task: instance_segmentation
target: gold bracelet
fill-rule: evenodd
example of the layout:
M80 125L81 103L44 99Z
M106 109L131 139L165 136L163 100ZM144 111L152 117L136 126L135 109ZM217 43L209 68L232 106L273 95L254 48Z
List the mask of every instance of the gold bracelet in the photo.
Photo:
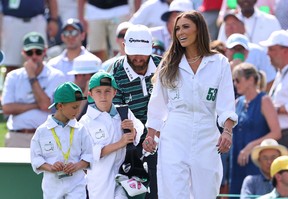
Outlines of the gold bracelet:
M232 131L232 130L226 127L225 126L223 131L228 131L230 134Z
M232 137L234 135L232 133L226 130L224 130L223 133L226 133Z

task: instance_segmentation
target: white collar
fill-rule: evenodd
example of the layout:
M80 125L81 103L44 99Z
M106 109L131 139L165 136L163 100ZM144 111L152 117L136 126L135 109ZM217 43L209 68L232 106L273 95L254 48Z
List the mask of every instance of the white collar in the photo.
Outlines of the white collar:
M128 63L127 60L127 56L124 57L123 67L130 81L130 82L136 79L137 78L142 76L143 75L138 75L132 68ZM153 61L152 57L150 56L147 70L146 74L143 76L146 77L152 75L156 70L156 66Z
M58 127L58 125L54 119L53 120L52 115L49 115L47 119L47 128L50 129L55 128L57 125ZM80 126L80 125L75 118L70 120L69 121L66 126L69 126L75 128L79 128Z
M192 72L192 69L190 67L186 57L184 53L181 60L181 62L179 64L179 68L180 68L190 73ZM207 65L207 63L211 61L212 62L216 60L215 56L211 55L213 56L205 56L203 57L198 69L198 71Z
M110 116L111 117L109 113L105 112L102 112L95 108L90 105L88 105L87 112L86 111L87 116L93 120L100 116L102 114L106 114ZM117 114L113 117L111 118L120 118L119 114Z

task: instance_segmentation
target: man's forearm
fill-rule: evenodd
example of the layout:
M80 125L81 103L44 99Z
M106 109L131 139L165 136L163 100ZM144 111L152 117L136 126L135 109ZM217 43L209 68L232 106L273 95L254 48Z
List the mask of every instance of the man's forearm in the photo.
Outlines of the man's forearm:
M31 85L34 96L37 104L38 104L38 108L43 111L48 111L48 107L50 106L51 102L50 98L47 95L44 91L42 87L41 86L38 81L36 81Z
M50 14L50 18L52 19L56 19L57 21L58 17L58 7L57 0L48 0L47 3L48 1L48 6Z
M11 104L7 104L3 105L2 110L3 108L3 113L7 115L17 115L30 110L34 109L38 109L38 107L37 103L25 104L27 103L9 103Z

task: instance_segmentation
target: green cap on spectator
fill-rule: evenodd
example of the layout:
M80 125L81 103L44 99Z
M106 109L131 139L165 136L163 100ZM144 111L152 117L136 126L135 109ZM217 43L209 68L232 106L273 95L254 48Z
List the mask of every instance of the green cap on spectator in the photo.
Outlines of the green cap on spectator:
M26 51L33 49L37 49L44 50L45 48L45 42L43 37L40 33L36 32L31 32L27 34L26 34L23 39L23 50Z

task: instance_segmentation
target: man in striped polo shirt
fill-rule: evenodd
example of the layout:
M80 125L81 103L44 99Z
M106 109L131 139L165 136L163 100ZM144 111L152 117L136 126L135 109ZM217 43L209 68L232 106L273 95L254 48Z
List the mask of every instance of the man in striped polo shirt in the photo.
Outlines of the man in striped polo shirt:
M151 82L151 79L157 67L161 60L161 57L152 54L152 36L148 28L143 25L134 25L128 29L124 38L124 49L126 55L121 57L114 62L112 72L119 88L118 87L117 93L113 101L114 104L127 104L136 117L145 125L147 118L147 108L153 86ZM147 161L149 170L150 180L150 194L146 194L146 198L152 199L157 198L156 168L157 160L156 155L152 155L147 157L145 161ZM146 129L142 136L141 143L138 145L139 153L142 153L142 142L146 135Z

